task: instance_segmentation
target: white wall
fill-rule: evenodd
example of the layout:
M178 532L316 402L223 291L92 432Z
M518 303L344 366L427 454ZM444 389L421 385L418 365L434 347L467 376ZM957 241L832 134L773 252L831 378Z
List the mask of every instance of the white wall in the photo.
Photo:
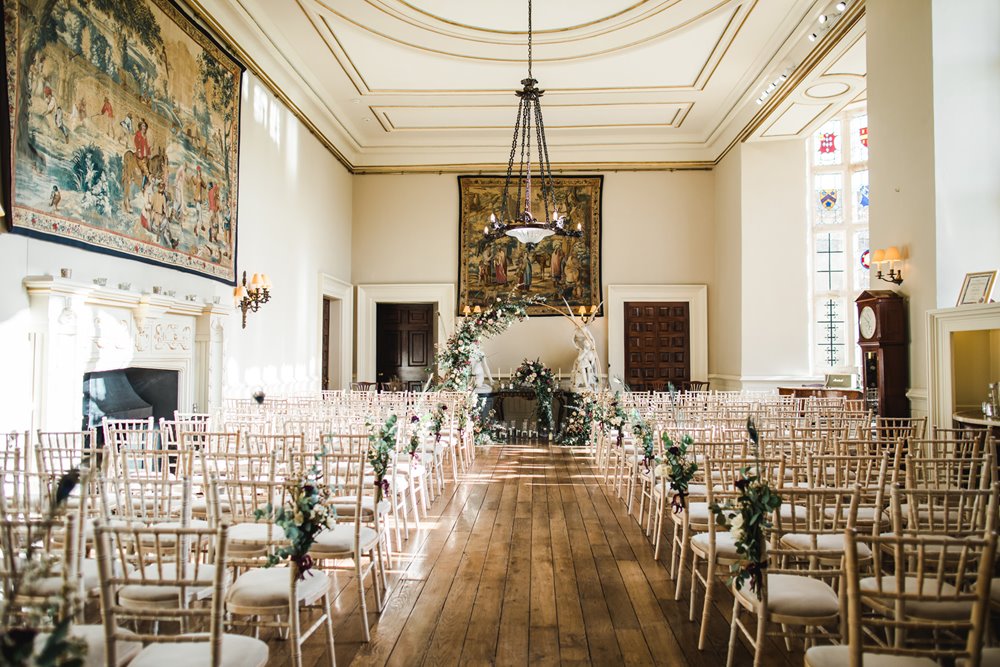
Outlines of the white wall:
M715 178L714 220L715 228L714 250L715 264L714 288L709 297L710 378L713 387L719 389L739 389L742 370L741 318L742 314L742 232L741 228L742 162L743 145L736 145L713 171Z
M898 246L908 257L903 266L904 282L898 290L907 296L909 313L911 410L915 415L926 414L927 366L927 344L925 313L937 305L937 266L935 211L935 172L930 0L882 0L868 4L866 12L867 38L869 145L870 151L869 167L871 192L870 223L871 248ZM890 283L880 283L877 288L891 289ZM975 245L969 238L966 245Z
M807 171L806 140L748 142L742 146L742 181L740 205L742 218L742 306L741 310L742 380L745 387L798 383L810 375L810 324L807 261L809 246L806 203L807 197Z
M955 304L966 272L1000 269L1000 125L997 121L1000 116L1000 4L994 0L934 0L932 4L934 100L933 112L937 238L937 307L949 307Z
M605 173L603 197L603 284L713 284L714 280L714 180L712 172L686 171L679 172ZM354 177L353 283L358 284L419 283L455 283L457 275L458 214L458 187L456 175L374 175ZM561 317L541 317L514 326L504 335L491 340L484 346L494 372L516 367L524 356L540 357L544 363L568 373L575 357L571 324ZM601 317L592 326L602 363L607 364L607 319Z
M244 78L239 195L239 269L270 273L274 284L272 301L250 317L247 330L241 330L238 310L228 321L224 394L228 396L246 396L249 387L261 385L270 392L319 388L320 320L319 272L350 281L351 187L349 174L322 146L253 76ZM133 290L149 292L154 284L176 291L178 296L197 294L202 300L221 295L224 303L231 303L232 288L221 283L172 270L6 233L0 235L0 344L4 381L0 383L0 431L26 428L30 424L31 352L28 346L28 298L20 282L26 275L57 274L61 267L73 268L73 279L88 282L95 277L107 277L109 286L130 281Z

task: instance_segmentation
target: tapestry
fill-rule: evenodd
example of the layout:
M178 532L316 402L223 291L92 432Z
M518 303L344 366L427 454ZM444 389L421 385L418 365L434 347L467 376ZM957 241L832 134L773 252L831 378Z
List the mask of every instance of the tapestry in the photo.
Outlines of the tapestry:
M459 176L460 206L458 315L462 314L465 307L476 308L515 289L524 295L539 295L549 305L565 312L564 298L575 310L580 306L588 307L602 303L601 264L601 216L602 176L563 176L553 178L557 211L568 218L567 228L576 229L578 223L584 234L579 238L551 236L543 240L530 252L525 245L510 237L484 243L484 227L488 224L492 212L500 212L505 177L481 176ZM532 212L539 220L545 215L539 187L532 192ZM531 305L527 309L530 316L559 314L542 305Z
M238 153L242 67L168 0L4 0L6 85L9 126L5 173L10 175L8 221L12 231L161 265L235 284L236 270Z

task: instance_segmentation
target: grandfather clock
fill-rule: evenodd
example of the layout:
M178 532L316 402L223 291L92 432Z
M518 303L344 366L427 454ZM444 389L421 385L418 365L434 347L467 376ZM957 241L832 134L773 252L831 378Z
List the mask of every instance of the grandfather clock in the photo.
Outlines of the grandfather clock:
M909 417L910 413L906 392L909 377L907 315L906 301L899 293L889 290L869 290L861 293L856 300L858 311L859 343L862 353L862 376L866 400L879 417Z

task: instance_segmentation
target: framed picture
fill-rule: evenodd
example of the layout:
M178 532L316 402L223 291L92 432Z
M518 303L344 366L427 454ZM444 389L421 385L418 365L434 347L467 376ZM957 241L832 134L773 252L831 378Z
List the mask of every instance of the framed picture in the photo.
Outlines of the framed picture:
M971 304L980 304L989 303L992 290L996 278L997 270L991 271L967 273L956 305L959 306Z
M10 175L9 198L5 203L10 231L160 265L235 284L241 87L243 67L169 0L4 0L5 94L10 116L4 132L3 172Z
M505 177L499 176L459 176L460 205L459 226L459 284L458 315L467 306L474 308L516 289L525 294L541 295L549 306L564 310L563 298L575 311L581 306L588 308L602 303L601 262L601 229L602 176L560 176L554 178L554 193L558 210L567 214L571 228L579 224L584 234L579 238L552 236L545 239L531 252L515 239L508 237L484 243L483 230L492 212L500 210ZM544 209L539 188L533 195L533 211L540 218ZM540 306L532 306L527 313L533 317L559 314Z

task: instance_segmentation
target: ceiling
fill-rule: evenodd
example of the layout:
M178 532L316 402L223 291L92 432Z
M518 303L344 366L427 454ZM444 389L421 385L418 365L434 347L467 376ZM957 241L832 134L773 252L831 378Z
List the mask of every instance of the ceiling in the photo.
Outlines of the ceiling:
M831 0L534 0L534 76L546 92L542 102L553 167L568 169L686 168L712 166L737 140L799 137L864 92L864 0L854 0L844 15L815 42L807 40L822 12L834 14ZM193 9L353 172L495 169L507 163L517 100L512 93L527 72L527 3L498 0L187 0ZM783 73L790 77L763 105L756 102L762 91Z

